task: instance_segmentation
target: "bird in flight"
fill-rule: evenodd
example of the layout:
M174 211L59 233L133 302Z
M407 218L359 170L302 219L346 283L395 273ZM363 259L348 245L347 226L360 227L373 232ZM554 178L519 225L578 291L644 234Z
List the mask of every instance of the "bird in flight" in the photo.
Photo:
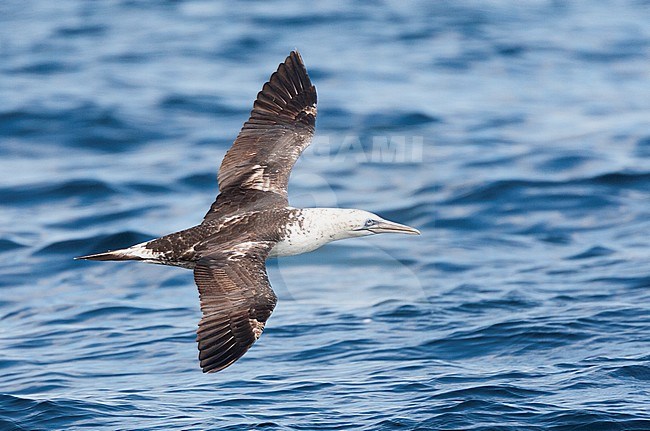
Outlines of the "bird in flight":
M276 304L277 298L270 285L265 264L267 258L295 255L312 251L331 241L383 233L420 234L417 229L383 219L373 213L356 209L324 208L294 208L288 204L287 187L291 170L300 155L309 145L314 133L317 110L317 95L298 51L292 51L258 94L249 118L223 160L218 175L219 195L199 225L126 248L76 258L103 261L133 260L192 269L199 292L202 315L197 332L200 366L204 372L217 372L227 367L243 356L259 337Z

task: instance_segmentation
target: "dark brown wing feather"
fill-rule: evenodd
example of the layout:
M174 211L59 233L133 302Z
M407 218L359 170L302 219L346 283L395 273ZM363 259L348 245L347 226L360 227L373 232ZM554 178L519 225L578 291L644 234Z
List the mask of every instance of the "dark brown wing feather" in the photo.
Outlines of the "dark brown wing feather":
M265 266L265 260L274 242L245 242L238 244L225 244L199 260L194 270L194 278L198 287L203 315L197 333L200 364L204 372L216 372L228 367L243 355L260 336L266 322L275 306L277 299L269 283Z
M315 124L317 98L316 91L310 80L300 54L294 50L271 76L269 80L258 94L249 119L244 125L233 145L224 158L218 174L219 188L224 195L232 188L259 190L276 193L286 198L289 175L293 166L303 150L309 145L314 132Z

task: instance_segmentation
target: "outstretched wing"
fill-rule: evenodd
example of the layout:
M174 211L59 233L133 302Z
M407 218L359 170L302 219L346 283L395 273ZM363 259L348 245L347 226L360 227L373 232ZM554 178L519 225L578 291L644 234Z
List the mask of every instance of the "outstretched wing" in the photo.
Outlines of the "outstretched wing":
M265 324L275 306L277 299L269 283L266 271L265 260L274 243L250 241L237 244L225 244L199 260L194 270L194 278L198 287L203 315L197 333L200 364L204 372L216 372L228 367L243 355L261 335Z
M235 188L276 193L286 198L288 181L293 166L303 150L309 146L315 127L317 97L315 88L310 80L300 54L294 50L271 76L269 80L258 94L249 119L244 125L233 145L224 158L218 174L219 189L222 194L227 194L229 189Z

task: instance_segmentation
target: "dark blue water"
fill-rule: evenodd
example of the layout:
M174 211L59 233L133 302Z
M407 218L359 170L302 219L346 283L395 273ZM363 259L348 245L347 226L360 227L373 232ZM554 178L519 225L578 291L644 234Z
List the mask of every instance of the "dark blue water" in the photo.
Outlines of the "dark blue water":
M649 430L650 421L650 3L642 1L564 2L330 2L316 6L301 2L134 1L7 0L0 9L0 429L277 430ZM197 224L214 199L218 164L249 113L254 96L277 65L294 48L300 49L320 96L315 143L295 167L290 193L293 205L359 207L422 229L422 237L387 235L332 244L312 254L269 262L270 278L280 300L261 340L235 365L213 376L200 373L194 333L200 314L191 271L133 263L73 262L74 256L128 245Z

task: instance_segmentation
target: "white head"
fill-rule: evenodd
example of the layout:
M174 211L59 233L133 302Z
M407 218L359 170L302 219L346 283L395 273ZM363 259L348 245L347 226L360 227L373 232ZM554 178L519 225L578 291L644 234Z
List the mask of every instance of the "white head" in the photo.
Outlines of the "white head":
M328 208L315 208L302 210L311 213L309 219L313 229L325 233L330 241L348 238L360 237L382 233L398 233L419 235L421 233L417 229L401 224L386 220L377 215L364 210L354 209Z
M299 215L287 226L287 233L283 240L277 243L271 252L270 257L296 255L314 250L330 242L343 239L366 236L381 233L390 233L421 234L418 230L411 227L392 222L384 219L375 214L366 211L354 209L324 208L307 208L299 210Z
M355 209L341 209L342 213L341 215L344 222L342 227L345 229L345 237L356 237L372 235L382 233L396 233L418 235L420 234L419 230L411 227L394 222L386 220L375 214L367 211Z

